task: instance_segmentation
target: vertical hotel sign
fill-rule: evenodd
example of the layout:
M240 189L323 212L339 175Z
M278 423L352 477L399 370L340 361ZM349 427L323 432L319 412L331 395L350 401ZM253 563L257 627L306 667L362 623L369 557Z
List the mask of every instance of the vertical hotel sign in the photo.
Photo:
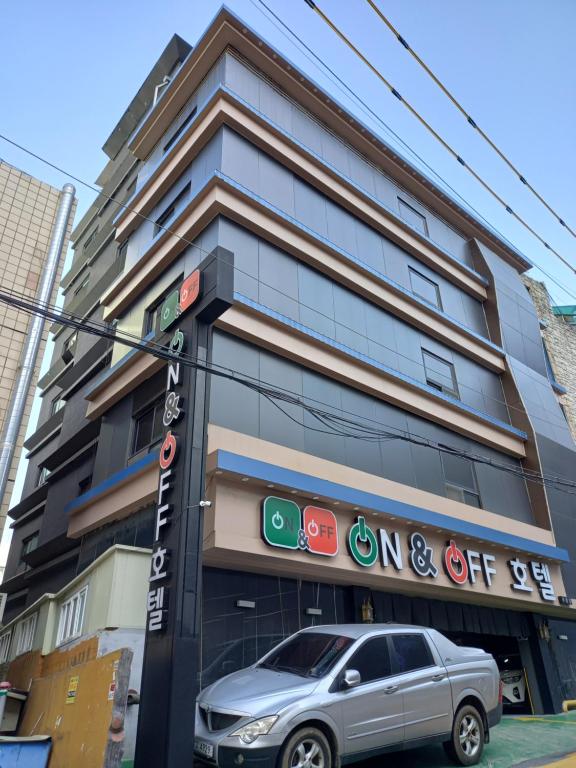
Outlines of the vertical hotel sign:
M186 350L189 340L180 328L174 328L168 347L174 358L168 365L163 424L165 431L159 454L159 480L154 532L154 539L147 602L147 630L156 634L167 629L172 575L171 562L173 554L167 542L167 535L174 513L173 494L177 473L182 470L177 466L183 437L178 425L185 413L186 403L183 380L184 361L179 359ZM172 328L181 315L199 299L201 290L201 272L196 270L184 280L181 286L173 291L163 302L160 318L160 330L165 332Z

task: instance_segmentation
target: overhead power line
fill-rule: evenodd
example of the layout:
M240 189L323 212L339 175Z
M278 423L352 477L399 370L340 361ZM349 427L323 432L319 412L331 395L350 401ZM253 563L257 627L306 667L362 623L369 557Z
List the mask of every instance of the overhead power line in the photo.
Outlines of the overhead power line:
M306 51L301 51L307 60L320 71L325 70L329 74L327 76L339 91L356 102L363 113L370 119L376 122L390 134L447 189L468 209L500 238L504 241L508 239L489 222L487 218L465 198L418 153L374 110L331 68L302 39L294 30L290 27L262 0L248 0L266 17L262 7L276 20L268 19L288 41L297 48L301 46ZM532 265L560 289L576 301L576 295L545 270L532 259ZM256 5L257 1L261 7Z
M468 124L481 136L518 178L520 182L528 188L533 194L567 231L576 239L576 232L555 210L537 190L530 184L522 173L471 116L449 89L414 50L373 0L365 0L402 45L447 97L461 114L465 117Z
M502 205L506 212L514 218L567 267L576 275L576 268L554 248L522 217L515 211L511 207L476 170L465 161L460 155L432 126L418 111L411 103L404 98L394 86L380 71L351 41L339 28L316 4L313 0L303 0L307 5L314 10L317 14L332 30L376 76L389 90L393 96L399 100L418 121L443 147L451 156L475 178L488 193Z
M166 347L154 341L149 341L111 329L99 321L86 321L32 300L26 300L7 292L0 292L0 302L30 314L36 314L84 332L121 343L169 362L174 361L228 380L248 388L264 397L288 418L306 429L324 434L369 442L383 442L391 440L399 440L435 450L441 453L456 456L506 472L520 479L576 495L576 482L563 476L544 474L514 464L506 463L413 433L354 414L349 418L334 412L344 410L311 398L304 399L299 394L244 374L224 366L207 363L187 354L175 355ZM299 407L311 416L319 426L312 426L286 411L282 404ZM309 403L316 402L330 409L325 410Z
M26 147L4 135L0 133L0 139L8 143L28 155L34 158L68 178L95 192L125 211L133 213L143 221L152 222L158 229L171 235L197 250L205 255L209 255L208 251L166 226L158 223L125 203L105 193L97 187L57 165ZM559 288L565 292L572 298L576 300L576 295L571 290L561 283L532 259L532 264L544 275ZM451 187L449 187L463 202L490 226L486 219L480 214L463 198ZM409 146L403 142L407 148L411 151ZM430 167L422 160L429 169ZM442 181L439 175L435 174ZM382 125L387 125L381 121ZM499 232L500 237L504 238Z
M504 399L486 393L481 387L477 387L470 383L463 386L468 392L472 391L487 403L503 406L510 418L510 411L517 411L524 416L525 412L523 408L510 404ZM423 366L423 357L412 357L404 352L386 344L383 340L379 340L366 336L367 340L377 343L379 347L387 351L393 357L421 367ZM329 323L336 323L354 334L358 334L358 328L347 324L345 317L340 321L335 321L334 317L324 312L317 306L310 305L299 299L300 307L309 310L318 316L323 318ZM266 282L259 277L258 279L259 285L270 289L276 293L292 302L295 298L277 286ZM255 275L234 265L234 272L254 280ZM29 295L12 287L11 293L27 300ZM141 338L125 331L119 331L136 340ZM498 413L492 412L489 406L486 411L490 415L499 417ZM109 328L109 324L103 323L103 328ZM462 386L459 382L459 391L462 392ZM224 264L218 257L216 260ZM75 316L68 313L71 318ZM97 322L91 319L91 323ZM51 308L57 310L56 306ZM433 337L429 338L434 341Z

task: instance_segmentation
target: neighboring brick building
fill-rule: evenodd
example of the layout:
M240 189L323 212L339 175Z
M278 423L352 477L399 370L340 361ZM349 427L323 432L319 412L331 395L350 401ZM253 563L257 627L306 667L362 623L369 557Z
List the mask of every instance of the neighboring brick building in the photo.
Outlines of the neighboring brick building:
M0 284L5 291L23 294L28 298L35 297L46 258L61 191L0 160ZM8 404L17 376L22 348L30 323L30 315L0 303L0 434L6 421ZM3 529L26 431L36 383L43 356L48 330L46 326L38 356L35 374L29 394L5 495L0 501L0 534ZM51 302L56 300L62 266L61 261L54 285ZM69 232L62 253L66 252ZM73 218L73 208L69 229Z
M545 354L550 379L568 423L573 436L576 437L576 306L554 306L544 283L525 276L523 280L535 305L541 323Z

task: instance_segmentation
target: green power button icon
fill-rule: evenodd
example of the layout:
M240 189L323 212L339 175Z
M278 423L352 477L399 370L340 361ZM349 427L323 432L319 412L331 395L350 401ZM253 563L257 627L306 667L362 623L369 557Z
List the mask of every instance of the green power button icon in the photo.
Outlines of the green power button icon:
M262 530L263 538L269 545L291 549L298 549L299 532L301 528L301 515L300 508L295 502L276 497L269 497L264 500L262 510Z
M370 527L366 525L365 520L363 516L358 516L356 522L350 529L348 539L349 551L355 561L361 566L368 567L373 566L378 557L378 546L376 536Z

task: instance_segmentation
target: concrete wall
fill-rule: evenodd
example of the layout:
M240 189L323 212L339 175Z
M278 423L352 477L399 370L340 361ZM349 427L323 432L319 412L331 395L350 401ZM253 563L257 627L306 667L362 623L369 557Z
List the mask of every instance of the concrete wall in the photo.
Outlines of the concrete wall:
M552 310L552 302L544 283L532 279L524 276L523 281L535 305L538 318L545 323L542 334L550 360L554 377L556 381L567 389L566 393L558 396L558 400L562 405L573 437L576 437L576 327L570 325L561 317L554 314Z

